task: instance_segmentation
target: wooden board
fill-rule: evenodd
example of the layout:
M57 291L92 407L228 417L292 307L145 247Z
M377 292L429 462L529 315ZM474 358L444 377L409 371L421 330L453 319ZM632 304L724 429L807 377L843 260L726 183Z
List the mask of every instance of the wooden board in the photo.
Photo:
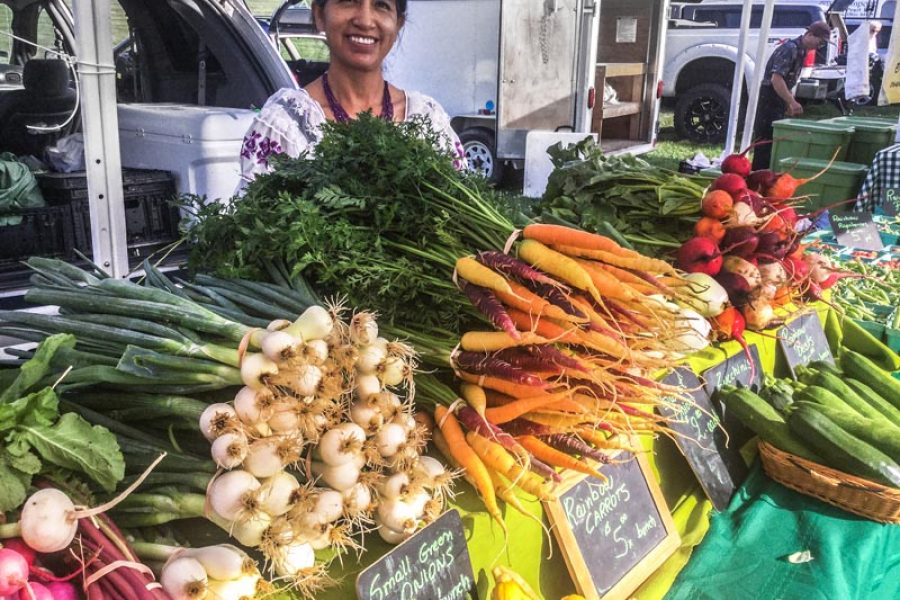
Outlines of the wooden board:
M778 345L781 358L791 376L795 376L795 367L804 366L813 361L823 361L835 364L827 339L818 316L814 313L805 313L793 319L778 330Z
M436 520L393 549L360 573L356 581L356 596L361 600L397 600L403 598L419 600L479 600L467 545L465 532L458 510L449 510Z
M561 485L557 499L544 503L546 513L578 592L588 600L625 600L644 581L679 547L680 538L665 501L644 456L621 452L615 458L618 463L599 466L599 471L609 478L606 482L587 476L567 476Z
M662 382L666 384L684 388L684 394L690 394L692 403L683 398L671 396L665 398L672 404L659 406L659 413L667 418L669 427L678 434L675 441L707 495L717 510L723 510L727 507L734 492L747 476L748 470L736 443L731 442L720 423L720 417L710 397L695 374L687 367L676 367Z

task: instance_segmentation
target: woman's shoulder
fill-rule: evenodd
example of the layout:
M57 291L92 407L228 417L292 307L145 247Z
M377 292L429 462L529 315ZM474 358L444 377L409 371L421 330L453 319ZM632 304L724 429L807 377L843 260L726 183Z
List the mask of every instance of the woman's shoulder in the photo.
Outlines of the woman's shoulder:
M285 110L292 113L298 114L320 116L324 120L325 116L320 104L312 97L306 89L300 88L281 88L269 97L262 108L262 112L269 112L275 110Z
M407 115L412 116L419 115L434 118L435 116L449 119L449 117L444 109L439 102L432 97L420 92L413 90L405 90L407 101Z

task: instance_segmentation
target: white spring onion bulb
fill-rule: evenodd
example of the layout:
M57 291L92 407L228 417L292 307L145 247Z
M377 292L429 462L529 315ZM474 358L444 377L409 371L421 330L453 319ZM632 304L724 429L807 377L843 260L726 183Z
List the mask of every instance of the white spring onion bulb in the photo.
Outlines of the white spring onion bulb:
M427 503L431 500L430 494L424 491L420 491L405 500L410 506L417 519L422 517Z
M207 573L201 563L193 557L180 556L166 563L162 570L160 582L164 591L174 600L200 600L207 597L208 591L208 578Z
M273 406L273 410L266 423L274 432L283 433L295 432L300 427L300 416L298 412L299 403L292 401L279 402Z
M362 482L358 482L343 492L344 507L345 513L351 516L368 512L372 505L372 493L370 487Z
M266 391L260 391L244 385L237 393L234 400L234 409L239 419L244 423L248 425L253 425L263 420L263 407L260 402L260 395L269 393Z
M366 434L364 429L355 423L345 422L325 432L321 437L316 448L323 462L331 466L339 466L352 461L358 456L366 439Z
M379 336L378 326L373 313L367 312L357 312L351 319L349 328L351 341L356 345L363 346L374 343Z
M388 391L383 391L369 398L369 403L374 405L386 416L392 415L397 412L403 407L402 402L398 396L392 392Z
M231 535L241 544L248 547L254 547L258 546L262 543L264 535L271 523L272 517L263 512L259 512L251 518L244 521L239 521L234 523L231 530Z
M355 393L358 400L363 401L367 401L372 395L379 394L382 390L382 385L380 379L375 375L362 375L356 378L356 386Z
M408 432L415 429L417 425L414 416L406 412L400 411L395 414L391 420L391 422L403 426Z
M356 363L356 368L359 373L366 374L372 374L376 372L381 364L387 357L386 350L374 344L370 344L361 348L359 352L358 359Z
M237 521L246 515L255 513L258 505L257 492L261 485L259 481L249 472L242 470L233 470L222 474L213 481L207 494L207 498L213 511L222 518L228 521Z
M281 577L293 577L298 575L305 570L313 567L315 563L315 554L312 546L307 543L295 543L284 547L279 551L279 555L273 561L276 574Z
M329 347L327 342L323 339L318 339L314 340L310 340L305 344L304 351L304 355L309 363L318 366L323 364L329 357Z
M343 492L354 486L358 482L360 474L360 467L356 464L352 462L339 466L332 467L322 463L314 463L312 465L313 472L321 476L323 482L333 489Z
M382 524L381 524L376 528L381 538L387 543L395 545L404 541L410 537L412 533L400 532L391 529Z
M377 515L380 522L384 525L396 531L401 531L408 530L415 527L418 517L412 505L401 500L393 499L379 503L377 509Z
M395 356L389 357L380 364L379 369L380 378L383 384L387 386L397 386L403 383L406 379L409 373L409 366L402 358Z
M424 480L428 486L433 486L438 479L444 477L446 473L446 469L442 463L436 459L426 455L419 457L413 468L413 472Z
M374 439L377 448L382 457L391 457L396 454L401 445L406 444L408 437L408 432L406 428L395 423L387 423L375 434Z
M374 434L384 423L384 418L380 410L366 402L360 401L351 403L349 413L351 421L363 428L368 435Z
M325 308L316 305L310 307L303 313L289 326L284 331L299 338L304 342L319 339L323 339L327 337L331 334L334 324L331 314Z
M220 580L210 579L208 588L209 590L208 597L217 600L244 600L257 597L257 586L261 576L257 573L244 575L238 578L229 580Z
M281 363L293 357L297 352L297 348L302 342L298 339L284 331L274 331L265 335L260 345L260 349L265 356L276 363Z
M248 445L246 437L241 431L223 433L213 441L211 448L211 454L213 459L220 468L227 469L232 469L241 465L248 452Z
M342 493L336 490L330 489L322 489L317 493L312 512L318 515L328 523L334 522L340 518L344 511L344 499Z
M236 579L246 575L257 573L255 562L241 549L230 544L219 544L215 545L197 548L186 548L179 554L197 560L202 566L209 578L219 580L227 580Z
M205 436L208 441L212 441L224 432L232 428L236 425L238 419L234 408L228 404L220 403L216 403L208 406L201 414L199 420L199 426L201 433Z
M243 462L244 469L255 477L260 478L265 478L273 476L285 467L280 454L279 445L285 441L274 438L265 438L253 441L250 445L247 454Z
M260 509L274 517L280 516L287 513L292 508L296 491L300 488L300 484L294 476L285 471L281 471L263 481L259 493Z
M241 363L240 371L242 382L247 386L257 390L264 388L266 379L278 373L278 367L276 363L261 353L246 353Z
M314 365L306 364L297 368L296 373L296 378L294 382L294 388L299 395L305 397L314 396L322 379L322 372L320 368Z
M308 543L315 550L323 550L333 546L333 541L332 534L335 529L335 525L330 524L323 528L322 532L310 539Z
M408 474L404 472L399 472L393 474L382 480L378 488L380 494L385 500L403 499L408 493L410 485L410 478Z

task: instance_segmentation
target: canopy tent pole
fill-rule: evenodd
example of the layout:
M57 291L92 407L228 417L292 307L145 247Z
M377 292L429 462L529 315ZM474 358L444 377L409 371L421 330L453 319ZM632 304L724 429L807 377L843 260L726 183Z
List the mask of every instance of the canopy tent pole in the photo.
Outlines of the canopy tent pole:
M754 140L752 139L759 96L766 65L766 53L768 45L768 38L773 16L775 0L766 0L759 32L759 36L751 87L749 92L748 105L745 117L741 148L747 148Z
M729 119L724 149L722 158L734 152L735 138L737 131L737 119L743 87L747 43L752 13L752 0L744 0L742 9L736 61L732 86L732 92L729 110Z
M129 272L118 126L116 96L116 72L113 57L110 10L110 0L74 0L72 8L75 25L77 68L79 83L91 225L93 261L115 277L123 277Z

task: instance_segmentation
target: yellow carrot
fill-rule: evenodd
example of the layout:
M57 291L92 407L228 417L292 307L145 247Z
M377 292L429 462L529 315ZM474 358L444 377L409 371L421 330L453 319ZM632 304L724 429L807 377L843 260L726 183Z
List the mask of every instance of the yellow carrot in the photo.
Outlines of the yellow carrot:
M463 398L477 413L483 417L487 402L487 398L484 389L477 385L470 383L463 383L460 387L460 391Z
M487 467L496 471L530 494L542 500L549 500L552 496L553 484L521 466L503 447L471 431L466 434L466 440Z
M512 293L509 283L506 278L482 264L472 257L462 257L457 260L456 265L456 272L465 280L473 284L487 288L493 291Z
M520 243L518 249L519 257L535 267L553 275L576 288L589 292L598 302L602 301L601 295L595 286L591 276L571 258L536 241L526 239Z
M519 340L514 339L504 332L490 331L491 332L477 331L470 331L463 335L460 342L462 350L478 352L493 352L506 349L528 345L541 345L550 343L550 341L540 336L529 333L523 333Z
M556 251L571 257L587 258L600 261L617 267L653 273L658 273L675 275L677 273L673 267L664 261L643 256L637 257L625 257L601 250L590 250L563 245L555 245L551 247Z
M535 436L525 435L516 438L533 456L551 466L566 469L572 470L592 476L603 481L607 481L607 477L581 461L561 451L546 444Z

